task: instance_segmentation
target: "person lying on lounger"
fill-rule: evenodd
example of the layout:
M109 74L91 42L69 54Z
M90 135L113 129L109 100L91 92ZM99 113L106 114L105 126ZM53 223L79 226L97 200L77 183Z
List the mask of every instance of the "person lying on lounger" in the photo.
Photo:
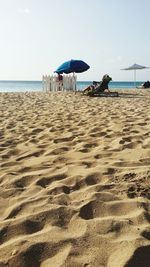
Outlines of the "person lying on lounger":
M91 85L84 90L83 92L88 94L101 93L105 91L108 91L106 92L110 93L108 86L109 82L113 79L107 74L106 73L103 77L101 82L100 83L96 82L93 82L93 85Z
M95 88L101 83L99 82L93 81L92 85L90 85L82 91L84 92L82 93L87 93L92 91L96 89Z
M102 80L99 85L95 87L95 89L97 93L104 92L105 90L110 93L108 86L109 82L113 79L107 74L105 74L102 79Z

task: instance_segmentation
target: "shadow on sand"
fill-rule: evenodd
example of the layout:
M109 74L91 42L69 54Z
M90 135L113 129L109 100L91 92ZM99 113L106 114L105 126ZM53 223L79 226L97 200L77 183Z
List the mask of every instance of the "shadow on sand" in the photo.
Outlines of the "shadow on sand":
M91 95L92 96L84 94L83 91L78 91L75 93L80 93L84 96L88 96L93 98L94 96L94 98L97 97L107 97L122 98L146 98L143 94L139 93L127 93L129 92L125 93L118 92L116 91L112 92L112 91L109 93L102 93Z
M125 98L145 98L145 96L141 94L135 93L119 93L118 91L118 97Z

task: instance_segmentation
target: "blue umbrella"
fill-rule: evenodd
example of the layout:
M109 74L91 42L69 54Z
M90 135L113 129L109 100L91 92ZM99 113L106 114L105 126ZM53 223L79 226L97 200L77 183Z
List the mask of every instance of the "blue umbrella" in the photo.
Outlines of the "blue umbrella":
M55 72L59 74L65 73L66 74L72 73L73 72L77 73L81 73L89 69L91 67L83 61L81 60L76 60L70 59L72 60L68 61L65 62L57 68Z

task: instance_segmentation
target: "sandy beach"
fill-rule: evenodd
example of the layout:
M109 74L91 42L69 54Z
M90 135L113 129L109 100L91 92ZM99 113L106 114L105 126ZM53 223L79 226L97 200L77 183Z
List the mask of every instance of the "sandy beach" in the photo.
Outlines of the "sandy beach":
M132 90L119 90L121 96L117 98L108 97L92 98L78 94L62 92L48 93L41 92L35 93L0 93L0 267L8 266L13 267L149 267L150 261L150 201L150 90Z

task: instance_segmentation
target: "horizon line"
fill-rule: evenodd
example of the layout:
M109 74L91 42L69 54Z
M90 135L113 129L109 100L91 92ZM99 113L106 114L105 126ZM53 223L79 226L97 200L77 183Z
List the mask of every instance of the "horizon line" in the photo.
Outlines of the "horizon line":
M3 79L1 80L0 78L0 82L42 82L42 80L19 80L13 79L15 80L9 80ZM109 82L133 82L134 84L134 81L132 80L113 80ZM93 80L77 80L77 82L91 82L95 80ZM138 81L138 80L135 82L143 82L143 80Z

